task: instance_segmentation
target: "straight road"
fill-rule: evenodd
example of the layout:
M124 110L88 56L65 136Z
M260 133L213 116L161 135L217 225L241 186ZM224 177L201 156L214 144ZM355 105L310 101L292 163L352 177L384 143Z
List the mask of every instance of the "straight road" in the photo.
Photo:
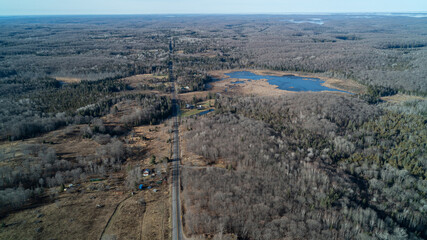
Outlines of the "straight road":
M179 107L177 101L176 95L175 80L173 76L173 65L172 61L173 47L171 40L170 47L169 78L172 82L172 93L173 115L173 125L172 129L173 133L173 140L172 167L172 240L182 240L182 226L181 217L180 194L180 188L179 165L179 123L178 119Z

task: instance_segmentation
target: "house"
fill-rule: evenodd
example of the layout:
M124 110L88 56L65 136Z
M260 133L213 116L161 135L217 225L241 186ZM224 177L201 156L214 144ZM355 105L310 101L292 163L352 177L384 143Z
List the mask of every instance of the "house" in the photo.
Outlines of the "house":
M203 110L205 108L201 105L197 105L197 109L199 110Z
M186 104L186 109L194 109L194 105L188 104Z
M145 169L143 172L143 176L146 177L148 177L150 174L150 170L149 169Z

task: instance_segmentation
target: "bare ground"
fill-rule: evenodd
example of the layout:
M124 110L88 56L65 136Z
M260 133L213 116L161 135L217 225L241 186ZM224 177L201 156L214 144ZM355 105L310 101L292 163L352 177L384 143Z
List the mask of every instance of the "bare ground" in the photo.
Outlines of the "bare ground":
M403 94L397 94L392 96L381 97L381 99L385 101L394 103L398 103L406 101L415 100L423 100L427 99L419 96L414 96Z
M59 81L66 83L77 83L81 82L81 79L80 78L64 77L55 77L56 80Z

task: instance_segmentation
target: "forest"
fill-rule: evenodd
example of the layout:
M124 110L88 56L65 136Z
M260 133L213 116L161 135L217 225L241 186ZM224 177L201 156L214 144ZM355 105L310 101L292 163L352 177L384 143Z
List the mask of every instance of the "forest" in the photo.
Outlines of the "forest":
M165 17L161 15L148 15L144 16L75 16L53 17L3 17L0 26L0 75L3 93L32 80L60 77L76 78L90 81L144 73L167 73L169 40L173 38L175 72L181 85L197 90L203 89L203 84L209 80L205 73L210 70L242 68L257 69L265 69L314 73L324 76L357 81L366 85L391 88L395 91L423 95L427 93L425 77L427 34L425 30L425 21L421 18L397 16L382 16L324 15L320 16L300 15L244 15L240 16L226 15L221 17L184 15L172 17ZM314 18L321 19L322 24L315 24L303 21Z
M185 148L203 159L205 167L184 166L181 178L184 227L186 236L213 239L427 239L427 233L427 68L427 23L425 19L405 16L353 15L184 15L48 16L0 17L0 221L6 215L39 204L56 202L69 183L82 184L99 179L116 180L133 194L141 180L141 162L156 169L169 163L169 157L156 158L157 151L164 151L150 134L164 135L163 143L170 144L168 120L172 113L171 80L176 80L177 92L184 98L178 102L182 108L188 103L195 105L205 99L215 99L215 111L206 115L181 118ZM367 88L360 94L290 93L278 97L236 95L211 91L210 82L219 81L208 73L214 70L242 70L281 71L356 82ZM67 140L81 148L82 154L69 154ZM414 97L407 101L384 101L385 97L402 96ZM169 68L173 62L173 76L168 77ZM108 189L106 185L98 184L102 190Z
M232 234L241 239L281 239L285 238L320 239L419 239L427 238L426 197L427 192L426 131L426 101L414 102L415 108L421 108L423 112L415 113L398 113L386 106L371 105L355 98L321 93L312 94L306 93L275 98L249 97L224 97L216 99L217 113L208 117L186 120L185 127L189 130L186 136L188 149L204 157L209 167L203 169L193 168L184 168L183 185L184 218L190 235L221 236ZM225 168L215 167L219 162L224 162Z
M155 43L158 39L146 38L147 56L140 55L140 60L144 65L117 58L110 50L120 52L124 45L120 43L129 33L108 33L103 29L97 29L85 25L83 19L73 27L65 27L72 19L55 19L42 17L30 24L25 20L2 21L1 61L0 137L2 141L14 141L34 138L58 129L64 129L69 136L74 136L76 132L82 139L89 138L100 144L94 155L68 159L61 158L49 144L21 144L15 152L24 154L11 162L4 148L1 154L3 164L0 167L0 198L1 214L28 204L46 201L46 195L56 196L58 191L56 187L71 182L83 182L94 176L101 176L121 169L125 159L131 155L121 138L131 132L133 127L148 124L157 124L171 114L171 102L169 97L161 94L143 91L139 88L135 88L125 81L124 77L146 73L159 73L162 60L155 60L150 54L157 54L157 50L165 52L163 43ZM119 123L112 124L100 119L108 114L122 114ZM107 47L101 42L94 46L94 41L103 40L109 34L114 34L118 42L109 42L111 48ZM73 82L61 81L56 77L78 78L82 80ZM89 18L93 25L102 20ZM91 35L90 32L96 32L104 37ZM144 60L148 57L150 62ZM118 104L122 106L119 110Z

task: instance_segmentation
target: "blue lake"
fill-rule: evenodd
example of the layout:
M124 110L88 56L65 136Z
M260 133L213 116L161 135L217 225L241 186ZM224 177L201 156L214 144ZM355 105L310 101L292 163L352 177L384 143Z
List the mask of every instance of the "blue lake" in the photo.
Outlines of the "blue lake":
M350 93L348 92L320 85L326 81L316 78L312 78L302 77L291 75L276 76L268 75L258 75L251 72L245 71L238 71L236 72L226 73L225 75L229 76L229 77L234 79L238 79L239 81L230 82L233 84L240 84L245 82L241 80L256 80L267 79L267 82L272 85L278 86L279 89L284 90L299 92L304 91L311 91L315 92L324 91L332 91Z
M296 20L292 19L288 21L290 22L299 24L300 23L310 23L314 24L323 25L324 23L321 19L313 18L312 19L304 20Z

